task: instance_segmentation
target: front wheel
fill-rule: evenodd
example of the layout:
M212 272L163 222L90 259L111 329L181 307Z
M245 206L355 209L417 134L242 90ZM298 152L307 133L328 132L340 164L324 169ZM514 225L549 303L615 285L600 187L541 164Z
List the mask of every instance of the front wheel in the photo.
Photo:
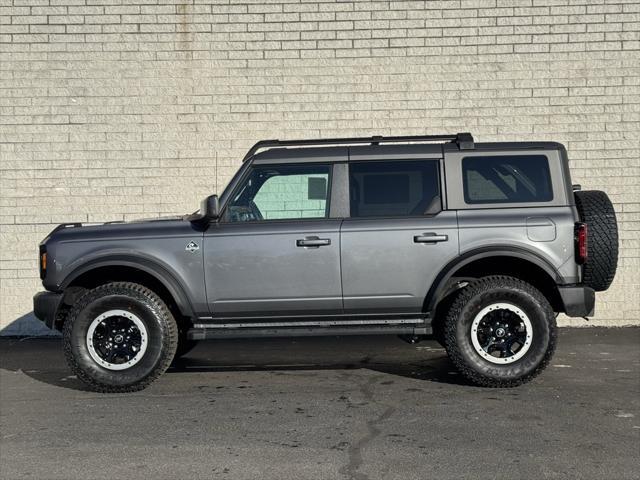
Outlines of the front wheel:
M557 338L555 315L547 299L533 286L516 278L505 276L492 276L479 279L463 289L453 303L445 321L445 346L452 361L464 376L478 385L490 387L513 387L529 381L540 373L550 361L554 352Z
M64 324L63 341L66 359L72 371L93 390L103 392L129 392L144 389L167 369L176 351L178 336L176 323L168 308L159 296L145 287L134 283L115 282L99 286L83 295L73 307Z

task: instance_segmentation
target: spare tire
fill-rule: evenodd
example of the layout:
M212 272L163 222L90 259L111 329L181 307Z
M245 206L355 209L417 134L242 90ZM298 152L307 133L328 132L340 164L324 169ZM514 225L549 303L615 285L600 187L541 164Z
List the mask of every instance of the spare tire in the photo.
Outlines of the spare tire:
M588 256L583 269L583 283L597 291L603 291L608 289L612 282L616 273L618 257L618 233L616 217L612 203L605 192L594 190L590 191L574 191L576 205L581 221L587 224Z

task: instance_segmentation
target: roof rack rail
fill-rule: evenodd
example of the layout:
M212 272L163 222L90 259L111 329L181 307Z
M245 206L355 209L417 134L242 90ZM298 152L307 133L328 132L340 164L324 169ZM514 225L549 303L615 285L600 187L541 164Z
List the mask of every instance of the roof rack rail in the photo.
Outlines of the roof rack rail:
M252 146L243 159L243 163L253 156L261 149L279 147L287 147L291 146L295 147L310 146L333 145L358 144L368 144L377 145L381 143L435 142L438 141L448 141L455 142L460 150L465 150L474 149L474 140L470 132L461 133L446 135L428 135L406 136L382 136L360 137L335 138L311 140L307 139L303 140L263 140L258 142Z
M67 228L73 228L82 227L83 225L82 223L78 222L75 222L71 223L64 223L60 224L54 228L54 230L50 233L52 234L60 230Z

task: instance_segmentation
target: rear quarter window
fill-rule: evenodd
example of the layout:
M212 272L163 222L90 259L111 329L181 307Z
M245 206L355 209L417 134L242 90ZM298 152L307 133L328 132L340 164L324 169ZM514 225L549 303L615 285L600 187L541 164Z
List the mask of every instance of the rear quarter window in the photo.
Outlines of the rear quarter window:
M486 156L466 157L462 159L462 166L464 197L466 204L501 203L526 203L547 202L553 200L553 193L548 160L545 155L506 155L502 156Z

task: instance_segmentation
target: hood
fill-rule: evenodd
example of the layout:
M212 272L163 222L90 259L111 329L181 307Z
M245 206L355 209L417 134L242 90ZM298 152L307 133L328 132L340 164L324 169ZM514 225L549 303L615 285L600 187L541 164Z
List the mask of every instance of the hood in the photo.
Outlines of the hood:
M41 246L51 241L62 242L85 241L98 241L122 238L142 238L172 236L178 232L194 230L194 225L188 220L188 216L171 216L157 218L139 219L128 221L116 221L99 224L67 223L58 225L41 243Z
M148 218L135 219L126 221L117 221L119 220L113 221L105 222L101 225L122 224L132 224L139 223L156 222L160 222L174 220L183 220L188 215L175 215L171 216L167 216Z

